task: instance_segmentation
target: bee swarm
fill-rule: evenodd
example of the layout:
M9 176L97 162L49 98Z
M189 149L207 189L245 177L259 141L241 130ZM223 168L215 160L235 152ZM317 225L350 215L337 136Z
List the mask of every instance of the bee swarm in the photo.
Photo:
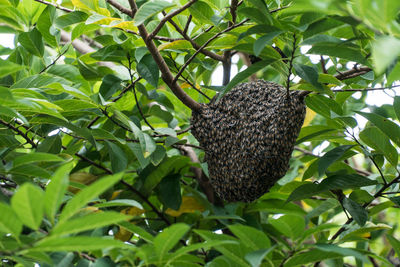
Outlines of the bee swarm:
M298 135L304 120L305 114L304 96L301 95L301 91L291 91L288 99L286 88L276 83L259 80L258 81L240 84L234 88L218 101L214 98L208 105L203 105L201 111L193 112L191 121L192 127L192 133L197 139L205 151L205 160L208 164L210 179L214 189L221 198L228 201L240 201L249 202L258 198L269 190L287 171L289 167L289 161Z

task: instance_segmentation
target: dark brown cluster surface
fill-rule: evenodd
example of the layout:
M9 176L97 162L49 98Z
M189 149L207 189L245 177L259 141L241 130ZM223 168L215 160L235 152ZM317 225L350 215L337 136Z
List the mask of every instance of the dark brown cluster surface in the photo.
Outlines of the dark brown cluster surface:
M287 171L289 167L289 161L298 135L304 120L305 114L304 98L299 91L290 91L289 98L285 88L276 83L259 80L255 82L244 83L235 87L218 101L214 99L208 104L203 106L199 112L193 112L191 121L193 134L205 150L205 159L208 164L210 179L215 190L222 199L229 201L239 201L250 202L265 194Z

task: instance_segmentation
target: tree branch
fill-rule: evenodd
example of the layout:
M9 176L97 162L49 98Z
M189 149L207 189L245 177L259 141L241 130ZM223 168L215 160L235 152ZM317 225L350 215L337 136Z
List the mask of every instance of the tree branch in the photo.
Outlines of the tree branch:
M33 147L31 148L36 148L37 146L33 141L31 138L29 138L27 134L23 132L19 129L11 124L1 119L0 120L0 124L4 124L3 125L17 133L19 135L23 137L27 142L28 143Z
M170 20L175 16L182 12L186 9L188 8L196 2L198 1L196 0L192 0L190 1L175 11L168 14L164 17L162 19L158 24L154 30L150 33L148 37L149 39L153 39L155 35L159 32L166 22Z
M364 74L368 72L372 71L372 69L368 67L362 67L360 68L356 68L343 72L342 72L334 76L339 80L343 80L353 78Z
M66 12L73 12L73 10L69 9L54 3L45 1L43 0L33 0L35 1L46 5L53 6L58 9Z
M194 100L178 85L165 61L158 50L156 46L152 40L148 38L148 33L144 25L142 24L138 26L139 32L147 47L149 51L159 68L162 74L162 78L178 99L192 110L200 110L201 106L199 103ZM136 3L132 0L132 12L137 9Z
M117 2L113 0L106 0L106 2L110 4L110 5L114 7L121 12L133 18L134 14L133 13L130 9L126 8Z
M237 24L231 26L220 32L219 32L213 36L208 40L191 56L185 63L181 68L173 80L173 82L176 82L179 77L190 63L201 51L204 48L210 43L224 33L228 32L233 29L239 27L248 21L250 19L246 19L241 22Z

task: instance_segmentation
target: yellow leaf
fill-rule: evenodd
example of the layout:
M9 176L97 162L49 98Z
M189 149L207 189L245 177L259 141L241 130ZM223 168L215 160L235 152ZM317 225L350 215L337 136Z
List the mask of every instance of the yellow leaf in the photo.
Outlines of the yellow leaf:
M308 126L315 116L317 114L314 111L308 108L307 108L306 112L306 116L302 127L304 127Z
M193 86L189 84L190 83L185 82L181 84L181 88L186 89L186 88L190 88ZM196 84L196 89L201 90L201 88L199 84L197 82Z
M102 8L97 8L97 12L100 14L105 16L110 17L111 15L108 9Z
M114 18L108 17L110 18L106 18L100 19L90 24L108 25L112 22L117 20L121 20L120 19Z
M89 173L81 172L78 172L71 174L69 177L70 182L74 182L86 185L88 185L97 180L97 176L94 175ZM68 187L68 191L69 191L73 193L76 193L81 190L80 189L70 186Z
M119 28L125 30L130 30L136 32L138 31L138 29L135 25L134 27L134 22L132 21L123 21L121 22L120 22L116 24L111 26L110 24L110 26L115 28Z
M91 10L91 9L79 0L71 0L72 3L74 7L78 8L76 9L90 10Z
M130 208L126 208L122 210L121 209L121 213L128 215L137 216L142 215L144 212L145 214L145 210L135 207L128 207Z
M111 197L110 200L113 200L117 198L119 194L123 192L123 190L117 190L113 192Z
M189 41L183 40L177 40L170 43L166 43L162 44L157 48L161 51L161 50L170 49L192 49L192 47Z
M118 231L114 236L114 238L122 241L125 242L130 240L133 234L129 231L122 227L120 227Z
M178 211L168 208L165 213L169 215L174 217L178 217L184 213L193 213L197 211L203 212L205 209L194 197L183 196L182 199L182 203Z

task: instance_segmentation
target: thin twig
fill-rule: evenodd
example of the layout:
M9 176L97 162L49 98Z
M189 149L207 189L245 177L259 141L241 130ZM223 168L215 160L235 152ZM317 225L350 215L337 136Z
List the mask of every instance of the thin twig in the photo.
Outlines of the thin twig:
M1 119L0 120L0 124L4 124L3 125L17 133L19 135L23 137L27 142L28 143L33 147L31 148L36 148L37 146L31 138L29 138L27 134L23 132L19 129L11 124Z
M66 48L64 52L60 53L54 61L48 65L43 69L38 73L40 74L44 72L50 67L56 63L68 50L68 48Z
M69 9L54 3L49 2L42 0L35 0L35 1L46 5L53 6L58 9L66 12L73 12L73 10Z
M161 29L167 21L172 20L172 18L182 12L186 9L188 8L196 2L198 1L196 0L192 0L190 1L175 11L168 14L164 17L161 20L157 25L156 27L148 36L149 39L153 39L156 35Z
M192 20L192 15L189 15L188 19L184 28L183 31L184 34L187 34L190 24Z
M359 67L361 68L356 68L343 72L342 72L334 76L339 80L343 80L353 78L364 74L368 72L372 71L372 69L368 67Z
M191 62L201 51L203 49L210 43L224 33L228 32L233 29L241 26L249 20L250 19L246 19L241 22L237 24L231 26L220 32L219 32L213 36L208 40L191 56L180 69L176 76L175 77L172 82L176 82L185 69Z

